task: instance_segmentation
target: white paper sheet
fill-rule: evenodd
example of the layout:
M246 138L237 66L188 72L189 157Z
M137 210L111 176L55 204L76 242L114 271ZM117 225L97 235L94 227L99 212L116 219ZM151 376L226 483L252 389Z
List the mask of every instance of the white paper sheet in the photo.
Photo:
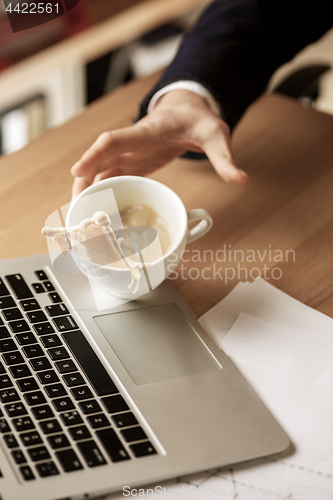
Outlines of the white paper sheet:
M333 496L333 365L332 361L333 345L333 334L318 330L311 332L290 328L275 324L241 313L222 343L222 347L235 363L288 434L295 447L295 452L291 455L275 462L248 469L236 469L235 476L237 480L257 486L270 487L274 493L292 493L293 497L310 496L310 487L315 487L318 497L325 498L330 486Z
M214 308L203 315L199 320L201 325L217 344L220 347L225 336L241 312L243 312L267 321L307 331L314 331L318 328L322 331L329 331L333 334L333 320L321 313L307 306L284 293L263 279L259 278L250 284L247 282L238 284L227 297L218 303Z

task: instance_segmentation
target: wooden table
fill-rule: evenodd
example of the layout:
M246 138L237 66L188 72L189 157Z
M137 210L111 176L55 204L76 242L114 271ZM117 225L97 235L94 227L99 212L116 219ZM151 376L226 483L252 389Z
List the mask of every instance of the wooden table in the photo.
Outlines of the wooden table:
M203 208L208 209L214 220L214 225L209 235L189 245L174 284L199 316L227 294L239 280L256 278L260 270L277 287L303 302L333 317L333 198L333 117L319 113L281 96L269 95L262 98L251 107L234 134L234 149L239 166L251 175L251 184L243 188L228 185L219 178L208 162L177 160L150 176L168 185L180 196L188 209ZM92 105L85 112L61 127L49 132L22 150L0 160L0 181L1 211L0 234L0 259L47 252L46 240L39 232L50 212L69 202L72 180L69 169L102 131L128 125L136 113L137 103L153 83L155 77L129 84Z

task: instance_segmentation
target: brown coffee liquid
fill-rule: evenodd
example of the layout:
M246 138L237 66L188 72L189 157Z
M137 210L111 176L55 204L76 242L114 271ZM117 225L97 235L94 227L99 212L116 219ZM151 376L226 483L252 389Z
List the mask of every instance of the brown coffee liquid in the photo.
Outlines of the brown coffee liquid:
M145 205L132 205L134 206L129 206L119 212L120 214L123 225L126 229L131 226L137 226L156 229L161 246L162 254L165 255L168 251L171 245L171 238L170 229L167 223L163 217L150 207ZM151 261L155 260L160 256L152 256Z

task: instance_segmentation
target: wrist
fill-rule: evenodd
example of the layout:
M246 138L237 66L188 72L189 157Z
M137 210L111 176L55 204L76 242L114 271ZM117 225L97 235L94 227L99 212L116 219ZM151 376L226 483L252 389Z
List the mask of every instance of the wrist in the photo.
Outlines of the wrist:
M151 109L151 114L156 110L160 110L163 108L169 108L173 110L182 108L190 107L193 111L193 109L198 107L205 108L207 112L211 111L205 99L197 94L185 89L176 89L168 92L159 97L156 101L152 110Z
M179 80L167 85L156 92L151 99L148 105L147 109L147 113L150 114L159 101L160 102L162 97L167 95L176 91L182 91L186 92L183 95L188 99L190 99L190 95L195 95L199 96L203 99L210 110L219 117L221 118L222 116L221 110L219 104L209 90L203 85L197 82L189 80Z

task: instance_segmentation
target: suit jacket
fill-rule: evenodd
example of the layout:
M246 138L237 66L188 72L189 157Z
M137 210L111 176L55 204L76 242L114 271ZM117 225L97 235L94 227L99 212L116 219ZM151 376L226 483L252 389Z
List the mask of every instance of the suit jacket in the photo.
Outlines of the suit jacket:
M184 37L178 53L157 84L146 97L140 106L139 119L145 115L149 101L155 92L169 83L179 80L194 80L204 85L212 94L220 105L225 120L232 130L248 106L264 91L271 76L278 67L289 60L306 45L315 41L332 26L333 14L333 2L329 0L245 0L215 0L207 9L193 28Z

